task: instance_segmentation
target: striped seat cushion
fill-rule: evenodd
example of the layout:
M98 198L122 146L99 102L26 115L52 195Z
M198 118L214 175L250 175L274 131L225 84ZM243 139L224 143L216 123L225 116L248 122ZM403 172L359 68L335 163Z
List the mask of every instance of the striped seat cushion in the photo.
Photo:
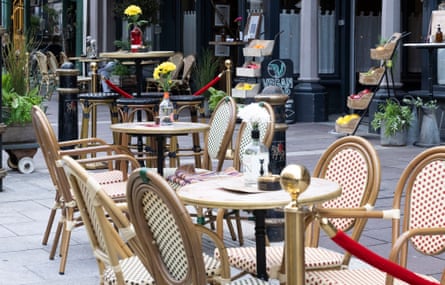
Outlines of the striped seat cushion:
M381 284L385 284L386 274L378 269L356 269L354 270L346 270L324 271L310 271L306 272L306 285L340 285L361 284L363 285L368 284L372 285ZM394 283L395 285L409 284L395 278ZM431 281L439 282L432 277L421 275Z
M141 262L138 257L134 256L133 257L127 258L120 261L120 265L122 269L123 275L125 280L125 284L134 285L148 285L155 284L155 282L151 275L148 272L145 267ZM111 267L108 267L104 272L104 283L111 285L117 284L116 281L115 275Z
M305 247L305 253L306 269L324 269L333 268L341 266L343 259L343 254L324 248L315 248ZM227 251L229 259L229 264L234 267L249 273L256 274L256 251L255 247L240 247L236 248L228 248ZM283 251L284 250L282 246L271 246L266 248L266 269L269 276L274 277L278 276L278 271L282 263ZM215 250L214 254L216 258L220 258L218 250Z
M270 284L266 281L260 280L261 279L251 278L246 278L242 279L239 279L231 282L230 285L267 285Z

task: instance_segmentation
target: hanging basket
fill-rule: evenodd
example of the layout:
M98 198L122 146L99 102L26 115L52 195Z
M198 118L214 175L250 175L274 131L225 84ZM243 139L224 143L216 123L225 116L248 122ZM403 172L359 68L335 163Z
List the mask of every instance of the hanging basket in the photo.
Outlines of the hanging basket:
M363 95L359 98L352 98L348 97L347 102L347 107L351 109L358 110L365 110L368 106L373 96L373 95L372 91L371 93L367 93Z
M387 60L391 59L393 53L396 46L396 42L390 42L392 43L388 43L382 48L378 48L370 49L370 55L371 59L376 60Z
M356 127L359 122L359 118L354 118L356 119L352 119L346 124L340 124L336 123L335 126L335 130L337 133L352 134L354 131Z
M367 72L361 72L359 75L359 82L363 85L378 85L385 72L385 68L381 66L377 67L373 67Z

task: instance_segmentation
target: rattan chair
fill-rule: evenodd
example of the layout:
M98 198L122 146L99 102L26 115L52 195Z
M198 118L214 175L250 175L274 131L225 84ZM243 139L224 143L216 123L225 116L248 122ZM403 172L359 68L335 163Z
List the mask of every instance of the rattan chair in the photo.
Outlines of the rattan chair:
M233 166L236 170L241 171L241 163L245 149L252 140L251 134L252 128L251 124L242 121L239 128L234 149L230 152L234 154L231 158L233 161ZM240 245L244 244L239 210L218 210L221 211L216 218L209 213L210 219L216 219L217 224L222 225L222 221L217 219L224 217L226 221L233 240L237 240L237 235L236 235L231 221L235 220L237 228L238 240ZM260 139L265 146L269 148L273 139L275 127L275 115L272 106L266 102L252 103L254 104L258 104L266 109L266 110L269 115L269 123L259 123ZM216 228L218 235L223 236L223 230L221 226L217 226Z
M375 211L365 212L357 217L374 216L375 212L381 217L388 216L387 212L392 212L396 215L390 215L392 222L392 242L393 246L389 255L389 260L406 268L408 264L408 259L413 259L417 262L409 263L410 268L423 268L416 267L423 258L431 258L445 251L444 239L445 235L445 209L443 201L445 200L445 146L437 146L424 151L412 159L401 175L395 190L392 211ZM306 284L388 284L407 284L389 275L378 269L372 268L368 269L360 269L320 271L311 271L306 273ZM340 216L334 211L327 210L320 212L321 217ZM445 284L445 272L442 268L441 284ZM415 250L416 254L408 254L408 250ZM430 280L434 279L430 276L420 275ZM433 284L424 282L414 284ZM399 278L406 278L406 273ZM388 271L389 267L383 269ZM339 213L345 215L348 213ZM421 254L426 256L418 256Z
M342 188L342 193L340 197L322 204L322 208L348 213L355 210L365 210L373 207L379 191L381 178L380 163L376 150L366 139L356 136L347 136L337 140L329 146L319 159L312 176L328 179L337 182ZM318 222L313 222L308 229L306 234L305 265L306 270L333 269L339 269L349 264L350 256L348 252L339 252L326 249L318 246L319 232L319 226ZM254 247L227 248L230 264L246 273L256 274L256 252ZM284 257L284 246L268 246L266 250L266 257L267 269L269 276L285 280ZM345 218L330 219L335 226L344 231L351 231L351 235L354 240L359 240L366 223L366 219Z
M96 138L91 138L58 142L53 129L45 114L37 105L32 108L32 120L36 135L53 184L56 191L55 194L54 206L52 207L42 242L45 246L49 238L56 214L60 209L61 215L54 236L52 248L50 252L50 259L54 259L57 249L59 241L61 241L60 253L61 257L59 272L62 275L65 271L71 231L74 226L83 225L77 215L78 211L76 202L73 196L64 172L55 165L62 155L70 155L74 157L86 157L80 161L87 167L92 164L102 163L106 163L106 168L101 170L95 170L93 176L105 187L107 194L116 201L125 201L125 186L128 175L128 170L127 166L122 164L116 165L112 160L108 160L112 154L119 154L128 161L132 163L132 169L140 166L133 156L127 155L128 151L120 147L108 145L103 140ZM95 158L85 158L89 155L93 155L98 156Z
M230 272L227 261L224 257L220 262L203 253L200 241L203 234L209 236L224 255L224 243L210 230L200 225L193 224L188 211L179 199L175 192L163 178L156 173L148 171L145 167L130 176L127 188L128 213L135 229L137 237L141 243L142 255L138 255L143 264L150 269L157 284L206 284L208 279L219 282L230 279Z
M57 85L57 75L50 70L49 68L48 57L43 52L39 51L37 51L34 55L37 62L40 80L40 84L39 91L41 95L42 91L42 88L45 84L46 88L46 93L45 97L50 100L53 92L55 89Z
M76 199L83 222L88 235L93 252L97 262L100 275L101 284L116 284L120 285L129 284L155 284L154 279L146 269L134 252L139 250L139 244L133 228L131 224L122 210L107 194L101 184L78 163L69 156L64 156L61 163L63 166Z
M183 58L183 68L181 78L172 80L173 82L173 86L172 91L176 93L183 94L191 94L190 81L193 69L196 63L196 59L195 55L189 55Z

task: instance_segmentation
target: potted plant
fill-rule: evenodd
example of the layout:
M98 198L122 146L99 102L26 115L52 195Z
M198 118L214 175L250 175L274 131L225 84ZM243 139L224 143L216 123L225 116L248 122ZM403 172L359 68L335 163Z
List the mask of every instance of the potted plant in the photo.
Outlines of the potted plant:
M376 130L381 128L381 145L393 145L397 146L406 145L407 135L407 131L411 123L412 115L410 107L401 105L398 101L394 100L388 99L385 104L379 105L379 111L374 114L374 118L371 122L372 127Z
M136 84L135 81L136 80L134 76L132 76L128 67L118 62L117 62L112 70L110 79L115 85L123 87L123 86L127 85Z
M415 144L418 146L427 147L435 146L440 144L440 132L438 127L436 115L436 111L438 107L437 100L430 100L426 102L422 102L421 108L422 112L419 139Z

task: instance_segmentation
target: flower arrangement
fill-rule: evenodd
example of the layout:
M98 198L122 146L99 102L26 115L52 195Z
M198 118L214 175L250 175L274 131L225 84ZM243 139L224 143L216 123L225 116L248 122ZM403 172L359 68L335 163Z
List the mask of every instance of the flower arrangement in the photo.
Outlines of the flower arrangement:
M174 84L171 78L172 77L172 73L176 70L176 65L171 62L167 61L158 65L155 69L153 73L153 78L158 82L162 89L162 90L167 92L171 90L171 88Z
M135 5L130 5L124 10L124 14L130 26L132 23L133 25L142 26L148 23L148 21L144 20L139 20L140 15L142 15L142 10L139 6Z
M238 17L234 19L234 21L237 25L236 35L237 39L239 36L239 40L243 40L243 36L241 26L242 21L242 17L240 16L238 16Z
M245 122L251 124L253 130L254 129L258 129L260 124L266 124L270 122L270 116L268 112L261 102L257 103L252 103L239 109L238 113L238 117L239 117Z

